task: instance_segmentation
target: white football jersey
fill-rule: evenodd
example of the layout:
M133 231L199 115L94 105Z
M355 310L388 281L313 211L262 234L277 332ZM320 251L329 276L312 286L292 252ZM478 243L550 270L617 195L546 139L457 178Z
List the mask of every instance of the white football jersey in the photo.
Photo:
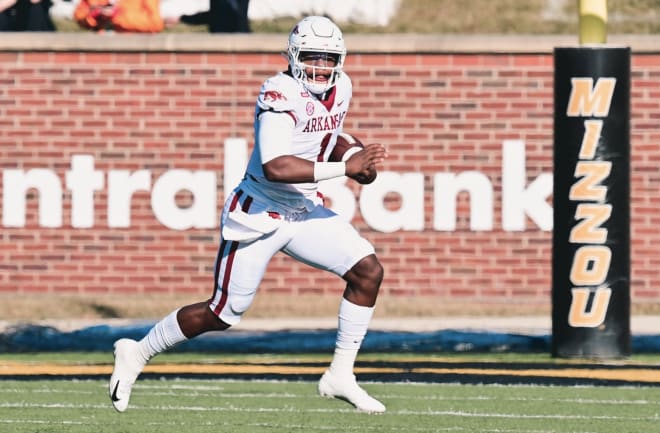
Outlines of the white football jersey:
M340 75L335 86L329 91L329 95L324 102L307 91L303 85L284 71L265 81L261 88L255 111L255 146L249 161L245 177L241 183L240 188L262 200L270 200L288 208L297 209L310 209L320 201L317 195L317 183L304 183L290 184L268 181L264 175L262 165L262 154L267 155L272 159L273 155L291 155L310 161L326 161L336 142L336 137L342 130L343 122L348 110L352 96L352 84L350 79L344 72ZM258 132L259 124L259 115L267 111L286 114L293 120L294 126L291 143L282 143L280 138L275 136L260 141ZM322 146L323 138L328 134L333 134L332 140L327 140Z

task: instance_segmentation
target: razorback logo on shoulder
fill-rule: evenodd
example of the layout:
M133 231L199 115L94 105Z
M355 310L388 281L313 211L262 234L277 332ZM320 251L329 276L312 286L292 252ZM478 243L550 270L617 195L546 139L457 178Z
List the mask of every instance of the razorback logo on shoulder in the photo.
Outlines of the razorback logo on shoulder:
M265 100L263 101L268 101L287 100L287 99L281 92L272 90L267 90L269 91L265 91L263 99Z
M333 115L325 116L312 117L308 119L306 124L302 132L315 132L331 130L337 129L341 124L346 113L346 111L342 111L344 112L337 113Z

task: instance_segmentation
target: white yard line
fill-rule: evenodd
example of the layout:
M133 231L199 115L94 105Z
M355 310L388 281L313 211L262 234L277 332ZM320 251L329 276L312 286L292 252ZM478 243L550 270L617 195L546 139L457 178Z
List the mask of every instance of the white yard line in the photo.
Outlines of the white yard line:
M472 428L468 429L460 427L433 427L433 433L444 432L459 432L468 431L472 433L552 433L555 430L503 429L476 429ZM105 423L66 421L34 420L35 419L0 419L0 424L17 425L23 424L28 425L46 425L50 426L63 425L68 425L105 426ZM221 427L234 426L234 424L229 422L221 422L213 421L189 423L175 422L149 422L144 425L153 426L180 426L184 427L201 426L206 426ZM257 423L248 423L244 425L248 427L270 428L282 428L290 430L298 429L304 431L311 427L307 424ZM378 432L387 431L400 431L400 426L358 426L342 425L341 431L374 431ZM422 427L406 426L406 432L428 432L429 428ZM317 430L337 431L337 426L317 426L312 427ZM591 433L589 432L574 432L577 433Z
M468 401L493 401L491 400L518 402L530 401L554 403L570 403L592 405L611 405L618 406L622 405L653 406L660 406L660 401L640 399L634 400L608 399L573 399L518 397L487 397L483 396L469 397L430 395L428 396L389 394L378 394L378 398L390 400L402 400L455 402ZM289 393L246 393L214 392L206 387L200 387L199 391L211 391L209 392L198 392L195 387L170 387L166 386L136 386L135 389L142 390L148 389L157 392L149 392L149 396L198 397L244 399L261 398L293 399L300 398L310 398L316 394L304 393L299 394ZM77 390L62 390L46 388L29 390L30 393L56 394L83 395L101 395L100 392ZM0 394L18 394L25 393L26 389L14 388L1 388ZM105 383L103 387L105 393Z
M543 414L497 413L472 411L430 410L414 411L407 410L389 411L382 416L402 415L400 416L455 417L489 418L500 419L536 419L559 420L596 420L619 421L660 421L660 415L646 416L585 415ZM205 406L179 406L173 405L151 406L137 406L131 406L131 410L159 411L212 412L261 413L356 413L353 408L340 409L330 408L326 409L316 408L302 409L290 406L265 408L246 408L233 405L203 407ZM0 408L19 409L94 409L104 410L108 409L108 404L37 403L17 402L15 403L0 403Z

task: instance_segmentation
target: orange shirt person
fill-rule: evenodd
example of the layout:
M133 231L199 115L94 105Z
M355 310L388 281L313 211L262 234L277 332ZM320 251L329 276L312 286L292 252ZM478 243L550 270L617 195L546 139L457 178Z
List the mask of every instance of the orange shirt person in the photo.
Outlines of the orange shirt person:
M74 20L82 27L97 31L112 30L117 32L154 33L161 32L165 26L160 14L159 0L80 0L74 12Z

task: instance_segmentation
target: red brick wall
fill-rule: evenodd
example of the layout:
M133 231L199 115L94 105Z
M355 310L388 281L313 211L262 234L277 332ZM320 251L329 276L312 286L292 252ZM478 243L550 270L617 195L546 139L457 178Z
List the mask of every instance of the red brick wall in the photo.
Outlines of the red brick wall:
M0 291L21 294L36 292L101 292L105 293L188 292L210 294L218 236L216 229L169 230L154 217L147 192L136 192L132 202L132 225L130 229L107 228L107 188L95 194L94 228L73 229L71 223L71 195L63 183L73 155L92 154L98 171L151 169L152 182L168 169L212 170L218 178L218 209L222 206L224 139L243 136L252 145L252 116L255 97L263 79L285 66L280 54L57 52L0 52L0 170L43 168L55 171L63 184L63 226L58 228L39 227L37 193L28 194L25 228L3 227L0 239ZM501 227L501 180L502 140L512 139L525 141L528 182L552 170L552 56L523 54L366 55L352 54L345 68L354 81L354 101L345 126L366 141L379 140L389 147L391 155L384 169L397 172L422 172L425 179L425 230L384 233L371 230L357 214L354 222L375 245L387 271L382 291L391 296L426 296L475 302L524 302L549 303L551 280L551 234L528 219L526 232L506 232ZM660 302L659 246L660 170L660 54L633 55L632 102L632 293L634 302ZM438 172L458 173L476 169L489 177L495 189L494 230L478 232L469 230L469 200L459 197L457 230L444 233L433 229L433 175ZM312 270L280 255L272 263L260 290L281 293L337 293L344 289L337 278ZM177 202L184 207L191 197L180 192ZM2 192L13 186L1 183Z

